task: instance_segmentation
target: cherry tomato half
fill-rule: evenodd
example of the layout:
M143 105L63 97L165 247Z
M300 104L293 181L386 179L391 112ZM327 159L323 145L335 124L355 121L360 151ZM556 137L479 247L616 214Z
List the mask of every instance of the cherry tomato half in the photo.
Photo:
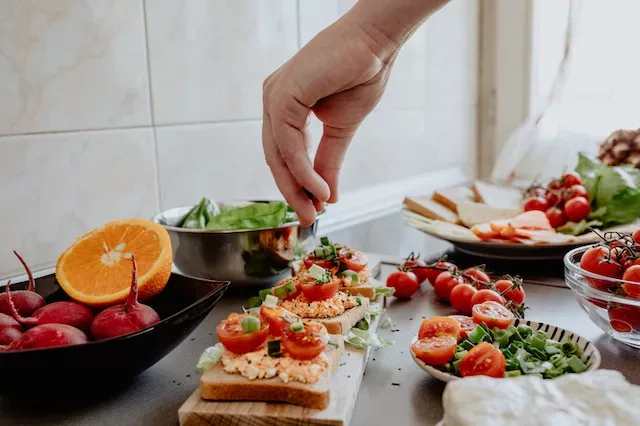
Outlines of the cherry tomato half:
M504 305L505 301L501 295L495 291L487 289L483 289L474 294L471 300L471 307L488 301L492 301Z
M462 315L450 315L447 317L454 319L459 323L460 327L460 339L466 339L469 333L475 329L478 325L475 323L471 317Z
M507 329L513 322L514 318L514 314L502 305L493 301L488 301L483 303L474 305L472 309L472 317L475 322L479 324L483 323L492 328L497 327L503 329Z
M295 359L304 360L312 359L320 355L326 347L329 341L329 335L324 325L318 322L311 321L304 323L304 330L300 332L296 332L287 327L282 336L281 342L284 350Z
M340 261L345 263L348 269L353 271L358 272L362 271L367 265L368 261L365 255L361 252L357 250L346 248L342 248L338 254Z
M459 322L452 318L439 316L436 316L422 321L418 334L418 340L429 337L448 336L454 336L457 342L460 338L460 334L461 328Z
M435 337L430 337L418 340L412 344L411 349L416 356L418 358L428 365L435 366L442 366L448 363L454 355L458 341L452 336L437 336Z
M577 197L569 200L565 203L564 208L564 214L570 221L575 222L579 222L587 218L591 210L589 201L583 197Z
M339 281L333 281L326 283L322 284L318 283L305 283L301 284L301 289L304 296L310 302L323 300L328 299L334 296L338 290L339 285Z
M241 323L244 318L252 315L248 314L232 315L228 318L220 322L216 329L216 332L219 340L227 350L237 354L242 354L255 351L266 343L269 332L269 322L264 318L260 318L260 329L251 333L245 333L242 328Z
M455 310L464 314L471 314L472 302L473 297L477 294L478 290L470 284L461 284L456 286L451 290L450 297L450 302L452 306Z
M386 287L392 287L395 289L394 296L401 299L409 298L419 290L419 283L418 279L414 273L409 271L395 271L388 276L386 283Z
M503 378L506 371L506 359L500 350L487 342L483 342L472 348L462 360L460 364L460 374L464 377L481 375L496 378Z
M314 264L318 266L326 269L330 269L338 264L335 260L328 260L317 257L310 253L305 256L303 260L304 265L307 270L311 268Z
M435 282L434 287L436 297L440 300L445 302L449 302L450 298L451 292L457 285L464 284L463 278L459 276L455 276L450 272L445 271L439 275Z
M510 300L518 304L522 304L525 299L525 292L523 286L517 286L511 280L505 279L496 281L495 285L498 291L506 300Z
M288 325L296 320L297 316L281 308L269 308L263 305L260 309L260 316L268 320L269 326L269 335L276 336L281 336L284 330Z
M549 203L545 197L538 196L538 197L529 198L525 201L523 209L526 211L536 210L545 212L549 207Z

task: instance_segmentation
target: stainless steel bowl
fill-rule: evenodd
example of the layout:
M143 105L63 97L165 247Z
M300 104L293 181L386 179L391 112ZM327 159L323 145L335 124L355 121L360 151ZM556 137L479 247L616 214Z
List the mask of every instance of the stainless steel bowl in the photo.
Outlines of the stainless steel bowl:
M239 284L267 286L287 277L290 273L291 263L297 256L302 256L312 249L316 235L318 220L310 227L301 227L299 222L290 222L279 227L250 230L217 231L181 228L176 226L193 206L186 206L168 210L156 215L152 220L163 226L169 233L172 245L174 265L182 274L196 278L225 281L231 281L233 285ZM318 218L324 213L320 212Z

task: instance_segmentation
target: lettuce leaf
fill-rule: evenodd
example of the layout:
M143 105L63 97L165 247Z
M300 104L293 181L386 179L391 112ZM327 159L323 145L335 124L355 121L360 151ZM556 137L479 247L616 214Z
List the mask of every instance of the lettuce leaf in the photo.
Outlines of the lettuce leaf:
M577 236L582 234L587 231L591 227L598 227L604 224L599 220L593 220L589 221L583 220L579 222L568 222L557 229L557 231L565 234Z
M373 329L364 330L354 327L349 332L344 338L344 342L350 346L360 349L365 349L369 347L392 347L395 343L392 341L379 336Z
M276 227L284 223L287 210L287 205L283 202L277 202L275 203L256 203L222 212L216 216L207 224L206 229L211 230L227 230L254 229L272 227Z
M220 343L218 343L211 347L206 348L201 355L197 363L196 368L198 372L202 373L218 363L221 357L225 350L224 346Z

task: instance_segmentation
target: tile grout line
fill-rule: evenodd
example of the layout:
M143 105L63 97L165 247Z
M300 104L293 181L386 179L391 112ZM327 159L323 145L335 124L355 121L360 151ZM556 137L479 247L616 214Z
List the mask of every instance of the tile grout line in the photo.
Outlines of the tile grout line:
M301 10L300 3L301 0L296 0L296 26L297 46L299 51L302 47L301 26L301 22L300 15L301 17L300 10Z
M147 0L142 0L142 12L144 32L144 36L146 63L147 78L148 94L153 142L153 153L156 199L156 211L158 212L162 211L162 196L160 186L160 169L158 149L158 142L155 124L155 111L153 99L152 81L149 44L148 29L147 6Z

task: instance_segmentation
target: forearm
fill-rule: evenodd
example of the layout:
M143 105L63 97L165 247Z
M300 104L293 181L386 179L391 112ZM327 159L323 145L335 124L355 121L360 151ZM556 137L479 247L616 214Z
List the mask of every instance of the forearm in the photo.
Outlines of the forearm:
M359 27L371 40L374 49L383 57L391 55L398 50L425 20L450 0L359 0L344 18Z

